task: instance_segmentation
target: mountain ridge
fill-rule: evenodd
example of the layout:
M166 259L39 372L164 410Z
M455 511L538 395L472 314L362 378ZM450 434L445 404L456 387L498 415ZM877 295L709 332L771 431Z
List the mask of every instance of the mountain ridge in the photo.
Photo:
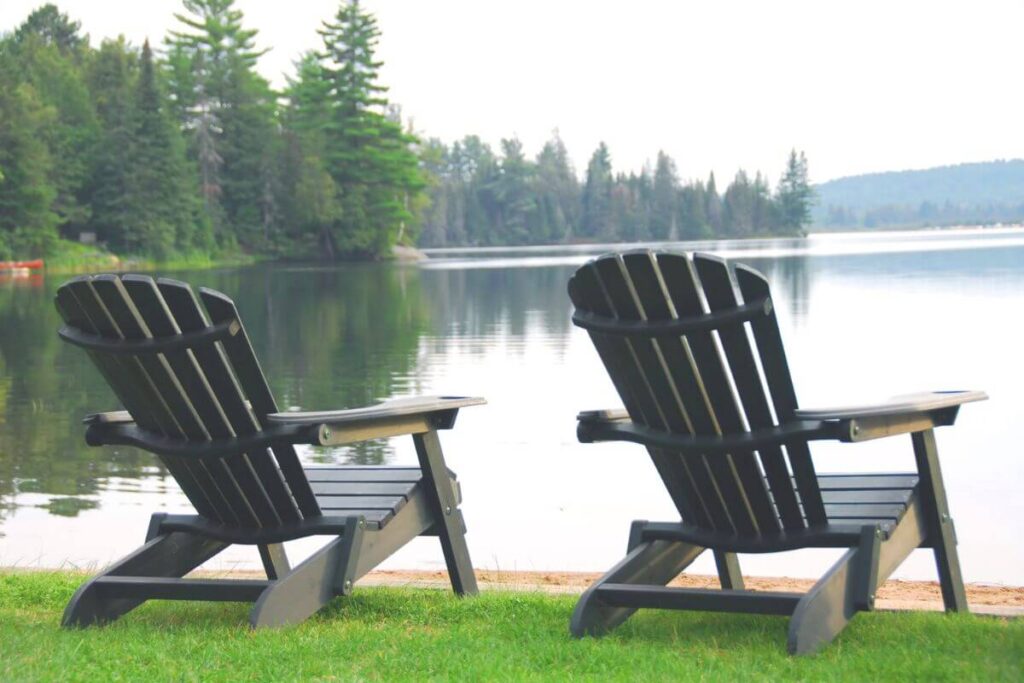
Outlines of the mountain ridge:
M812 216L812 224L816 227L887 227L948 224L970 222L984 223L1024 221L1024 159L1001 159L984 162L971 162L914 170L876 172L840 178L814 185L817 200Z

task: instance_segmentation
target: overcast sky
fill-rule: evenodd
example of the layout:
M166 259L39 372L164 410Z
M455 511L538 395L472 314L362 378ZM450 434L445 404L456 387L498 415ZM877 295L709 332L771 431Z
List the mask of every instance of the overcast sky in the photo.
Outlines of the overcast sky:
M496 147L502 137L519 136L532 156L557 127L581 172L599 140L608 142L616 170L638 169L662 148L676 160L682 178L703 177L711 169L727 180L739 167L766 172L774 183L792 146L807 152L813 181L860 173L1024 156L1024 49L1024 2L987 0L965 2L882 0L788 2L533 0L364 0L364 6L376 14L382 34L377 55L385 62L381 79L421 134L450 141L475 132ZM337 10L338 0L237 0L249 27L259 29L258 44L273 49L261 60L260 70L278 86L299 53L318 46L317 26ZM57 6L79 21L94 42L123 33L132 43L161 42L180 6L179 0L62 0ZM40 1L0 0L0 31L13 30Z

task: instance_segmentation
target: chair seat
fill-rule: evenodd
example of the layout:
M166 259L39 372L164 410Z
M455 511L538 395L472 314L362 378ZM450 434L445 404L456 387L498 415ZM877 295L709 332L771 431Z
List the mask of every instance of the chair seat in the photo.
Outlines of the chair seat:
M682 523L644 522L640 539L645 540L661 539L683 541L706 547L733 552L775 552L811 547L853 547L860 542L861 530L864 525L878 525L884 538L888 537L905 513L912 500L919 478L916 474L898 473L879 473L875 474L837 474L819 475L818 480L829 522L825 525L760 535L745 536L712 531Z
M305 472L324 517L345 517L353 515L364 515L368 528L383 528L411 498L417 485L422 478L421 469L414 467L380 467L341 466L305 468ZM453 472L448 471L456 492L457 500L461 503L461 494Z
M877 473L873 474L825 474L817 476L829 524L838 526L878 524L886 536L889 532L904 515L919 479L917 473Z

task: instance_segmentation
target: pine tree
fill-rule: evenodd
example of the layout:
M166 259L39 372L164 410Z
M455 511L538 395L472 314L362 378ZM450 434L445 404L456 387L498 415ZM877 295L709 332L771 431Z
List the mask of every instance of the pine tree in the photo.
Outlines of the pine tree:
M538 226L539 232L533 236L532 241L536 243L555 243L564 241L579 229L580 211L580 187L567 150L557 131L555 131L550 141L546 142L536 159L536 174L535 189L541 217Z
M679 232L677 221L679 217L678 193L678 178L674 161L662 151L658 152L651 202L650 233L654 240L678 240Z
M52 207L59 217L61 232L73 236L86 227L90 216L87 192L93 156L100 137L100 130L83 76L82 63L88 48L86 39L79 35L79 24L58 11L53 5L46 5L32 13L16 31L10 45L11 53L18 63L18 80L32 85L40 101L53 109L54 116L49 125L39 131L52 159L60 161L51 165L50 182L57 192Z
M753 233L757 235L771 235L777 233L778 215L776 204L771 196L771 192L768 182L762 173L758 171L755 176L751 189L752 195Z
M134 142L129 163L131 170L130 201L127 209L128 219L133 228L125 237L125 249L131 252L150 254L158 258L165 258L177 249L210 248L208 236L194 209L192 187L185 158L183 141L165 109L164 98L157 81L151 48L147 40L143 45L134 102Z
M498 173L498 161L490 147L476 135L464 136L459 147L453 149L452 158L453 173L462 184L463 225L466 236L466 243L475 246L483 246L500 243L493 228L494 217L493 200L491 191Z
M103 132L93 163L89 189L92 217L90 224L99 240L121 250L131 239L128 234L133 230L132 217L128 210L133 188L133 169L131 162L135 144L135 91L138 68L136 53L121 38L115 41L104 41L90 61L89 74L89 86Z
M288 104L282 113L284 132L277 163L279 206L286 243L279 249L287 255L306 256L317 253L323 245L331 242L331 231L342 214L338 189L327 169L324 157L326 131L330 118L328 95L330 88L316 54L307 52L296 64L298 74L294 79L290 78L285 94Z
M258 250L266 249L274 240L277 228L272 199L267 190L274 182L272 163L272 145L276 136L274 121L274 96L267 82L250 69L238 67L231 69L225 95L232 106L223 108L220 119L222 128L222 143L219 149L223 162L222 173L222 203L230 225L239 243L248 248Z
M613 181L610 155L606 144L602 141L593 154L588 164L582 196L582 235L590 238L609 239L613 237L614 231L611 208Z
M243 28L243 12L234 8L234 0L182 0L186 13L175 14L183 29L173 33L169 44L167 74L176 113L181 124L192 135L192 154L199 168L201 190L207 211L217 230L218 238L223 245L230 246L237 242L248 248L265 249L275 240L276 227L272 201L268 190L277 180L272 177L275 136L275 98L269 84L255 70L257 60L264 52L255 48L256 31Z
M752 189L749 177L743 169L739 169L730 185L726 189L722 197L723 213L723 232L726 236L735 237L746 237L753 234L753 224L754 206Z
M0 52L0 167L2 174L0 181L0 258L25 258L46 255L56 244L59 217L51 208L57 193L50 179L53 163L49 151L42 138L45 128L54 122L55 111L43 103L31 85L19 82L16 76L17 68L12 59Z
M530 190L535 168L525 157L521 142L515 138L501 140L502 156L499 166L499 173L493 188L497 206L497 228L501 244L520 245L531 243L531 238L536 220L536 205L535 194Z
M333 22L325 22L320 32L325 50L320 56L324 75L330 86L328 97L332 116L327 129L326 160L328 170L338 186L342 213L323 248L330 257L377 257L388 252L414 216L409 210L410 197L422 191L424 184L412 146L417 140L402 130L400 122L385 115L388 100L383 96L386 89L377 82L381 63L375 60L374 53L379 34L375 18L362 10L357 0L341 4Z
M786 168L778 185L776 196L780 216L779 220L781 229L790 234L801 234L805 226L810 222L811 212L811 207L814 197L814 189L809 185L807 160L803 152L798 155L794 148L789 157Z
M723 234L723 215L722 199L718 192L714 172L709 173L709 178L705 190L705 198L706 202L705 211L711 235L719 235Z
M426 193L429 198L429 203L422 213L419 243L424 246L433 247L444 247L447 243L448 226L451 220L450 211L452 204L453 188L454 184L451 171L449 150L443 142L436 138L429 138L420 148L420 158L426 183Z
M707 195L703 182L697 181L683 187L680 192L680 196L682 232L681 238L685 240L693 240L711 237L712 233L707 214Z
M81 23L70 19L67 14L61 13L55 4L47 3L32 12L14 34L14 44L19 45L28 40L37 39L46 45L55 47L63 56L80 59L88 47L88 40L80 34Z

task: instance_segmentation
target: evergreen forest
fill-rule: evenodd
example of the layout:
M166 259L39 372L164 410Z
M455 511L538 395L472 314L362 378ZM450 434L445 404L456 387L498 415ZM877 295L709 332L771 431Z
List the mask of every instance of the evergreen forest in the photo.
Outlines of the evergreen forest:
M96 243L113 253L161 260L251 255L263 258L372 259L389 256L394 245L447 246L519 245L802 234L810 219L813 195L805 156L794 149L774 189L765 176L740 171L721 189L714 175L695 181L681 179L671 158L660 151L653 167L627 173L613 168L611 151L602 142L579 174L557 133L531 158L516 137L501 140L497 151L473 134L450 144L413 130L381 82L375 50L380 33L374 17L353 0L341 0L337 12L320 26L321 47L298 57L284 88L276 91L255 67L265 49L232 0L182 0L175 27L160 43L135 45L118 36L93 43L77 22L51 3L38 8L11 32L0 33L0 260L55 255L74 242Z

